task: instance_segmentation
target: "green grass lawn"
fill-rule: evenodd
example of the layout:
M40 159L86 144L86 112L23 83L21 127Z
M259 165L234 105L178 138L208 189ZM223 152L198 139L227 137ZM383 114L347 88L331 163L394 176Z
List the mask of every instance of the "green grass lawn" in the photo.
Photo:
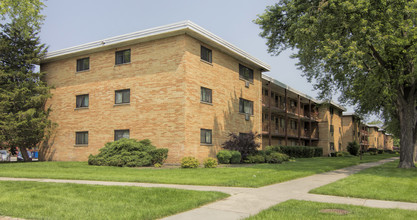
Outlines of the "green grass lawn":
M9 216L30 219L154 219L159 218L195 208L207 203L227 197L229 195L218 192L206 192L160 188L151 188L112 186L106 186L73 184L5 181L0 183L0 216Z
M7 177L66 179L98 180L107 181L142 182L199 185L233 186L248 187L258 187L311 175L354 165L364 162L376 161L396 155L383 154L373 156L367 155L361 162L358 157L318 158L310 158L298 159L294 162L288 162L281 164L259 164L251 166L237 167L230 167L210 169L206 168L190 169L183 169L179 168L171 169L141 168L130 168L90 166L85 162L44 162L22 163L12 163L0 164L0 176Z
M384 200L390 200L412 202L417 202L417 169L397 169L398 161L394 162L389 163L376 167L367 169L346 178L322 187L312 190L311 193L354 197Z
M247 220L262 220L269 219L273 220L278 219L303 219L316 220L331 219L329 220L338 219L376 219L380 220L383 219L392 220L399 219L397 220L410 219L417 219L417 211L394 209L387 209L371 208L359 206L336 204L314 202L290 200L265 210L254 216L247 218ZM320 211L325 209L341 209L350 212L344 215L333 213L322 213Z

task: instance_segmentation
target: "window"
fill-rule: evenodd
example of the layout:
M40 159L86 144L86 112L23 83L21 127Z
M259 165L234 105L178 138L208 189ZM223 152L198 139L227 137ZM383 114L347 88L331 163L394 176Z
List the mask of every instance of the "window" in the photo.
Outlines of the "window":
M124 90L119 90L115 91L115 104L121 104L130 103L130 89L126 89Z
M201 87L201 102L212 103L212 90L204 87Z
M242 98L240 98L239 101L239 112L242 113L253 115L253 102Z
M88 70L89 70L89 57L85 58L79 59L77 61L77 72Z
M130 60L131 56L131 51L130 49L126 49L128 50L118 51L116 52L115 59L115 64L117 65L126 63L130 63L131 59Z
M76 137L75 144L78 145L87 145L88 143L88 131L84 131L80 132L76 132Z
M293 120L290 121L291 125L290 123L291 129L297 129L297 122Z
M240 64L239 65L239 74L240 78L242 78L251 82L253 82L253 78L254 78L253 74L253 70L247 67Z
M201 59L210 63L212 63L212 51L209 49L203 46L201 46Z
M281 124L281 128L285 128L285 119L283 118L280 119Z
M334 113L334 110L331 106L329 109L331 115L335 114Z
M268 90L266 88L264 91L265 96L268 96Z
M89 107L89 95L87 94L83 95L77 95L76 98L76 108L85 108Z
M200 143L205 144L212 144L212 130L206 129L201 129L200 136Z
M334 130L334 126L332 125L330 125L330 132L333 137Z
M114 133L114 141L121 140L119 139L125 138L129 139L130 135L130 133L129 129L125 129L127 130L115 130Z
M330 144L330 150L333 151L335 150L334 145L334 143L332 141Z

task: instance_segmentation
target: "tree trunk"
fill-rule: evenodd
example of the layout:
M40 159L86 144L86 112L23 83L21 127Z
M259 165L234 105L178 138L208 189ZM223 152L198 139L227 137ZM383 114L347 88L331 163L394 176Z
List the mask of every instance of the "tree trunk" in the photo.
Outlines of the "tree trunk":
M29 162L32 161L32 158L29 157L28 152L26 148L27 147L19 147L22 157L25 162Z
M401 100L399 102L398 110L400 122L400 130L401 134L400 145L400 160L398 168L415 168L414 161L414 145L416 138L415 127L416 123L415 112L415 102L414 95L409 95L409 97L405 97Z

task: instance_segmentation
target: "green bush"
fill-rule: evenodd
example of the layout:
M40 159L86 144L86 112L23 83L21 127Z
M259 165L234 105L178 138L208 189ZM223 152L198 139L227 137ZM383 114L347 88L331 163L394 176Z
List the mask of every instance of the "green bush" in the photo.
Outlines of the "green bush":
M377 155L377 152L375 151L369 151L369 154L372 155Z
M267 146L265 149L266 154L269 155L273 152L276 152L281 153L282 151L281 152L281 147L279 146Z
M341 152L336 152L336 157L343 157L345 155Z
M258 154L254 155L248 155L244 161L246 163L264 163L265 161L265 156L261 154Z
M349 142L347 148L347 150L351 155L356 156L359 154L359 150L360 148L359 144L355 141L353 142Z
M203 162L205 168L216 168L218 164L216 159L212 158L206 158Z
M378 152L378 149L376 148L369 148L368 147L367 152Z
M319 157L323 156L323 149L320 147L313 147L315 151L314 153L314 157Z
M150 151L149 152L150 156L151 154L152 160L152 164L156 164L158 163L162 165L164 163L168 156L168 149L164 148L156 148L158 149L154 149Z
M230 163L233 164L239 164L241 161L241 153L238 151L230 151L231 153Z
M231 157L232 159L232 152L228 150L220 150L217 154L217 158L219 162L219 163L224 164L229 164L230 162Z
M289 161L289 157L288 155L276 152L274 152L270 153L271 154L265 156L265 159L267 163L281 163L285 161Z
M378 149L378 154L383 154L384 152L384 150L380 149Z
M303 146L280 146L281 152L291 157L300 158L310 158L314 156L315 154L316 149L315 147Z
M199 162L196 158L192 157L185 157L181 159L181 168L197 168L199 166Z
M330 155L330 157L337 157L337 152L331 152Z
M168 149L156 149L156 147L152 145L150 140L146 139L144 140L138 141L134 139L120 139L120 140L113 142L106 143L104 147L99 150L99 154L95 155L90 155L88 161L88 165L109 166L129 167L148 166L154 164L153 161L162 164L166 158L167 152L168 154Z

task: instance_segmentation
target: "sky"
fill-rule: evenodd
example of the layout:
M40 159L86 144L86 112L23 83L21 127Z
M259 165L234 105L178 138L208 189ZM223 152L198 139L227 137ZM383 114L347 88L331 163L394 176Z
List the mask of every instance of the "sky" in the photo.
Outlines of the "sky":
M318 96L313 87L296 67L297 60L290 58L292 51L285 51L278 56L273 56L267 52L266 40L259 36L261 29L253 21L258 15L263 13L267 6L275 4L274 0L213 0L207 1L193 0L72 0L50 0L45 2L46 6L43 12L46 17L40 35L42 42L49 46L48 51L54 51L115 36L182 21L189 20L218 36L271 66L271 71L264 73L295 89L314 97ZM348 112L353 112L353 107L345 106Z

